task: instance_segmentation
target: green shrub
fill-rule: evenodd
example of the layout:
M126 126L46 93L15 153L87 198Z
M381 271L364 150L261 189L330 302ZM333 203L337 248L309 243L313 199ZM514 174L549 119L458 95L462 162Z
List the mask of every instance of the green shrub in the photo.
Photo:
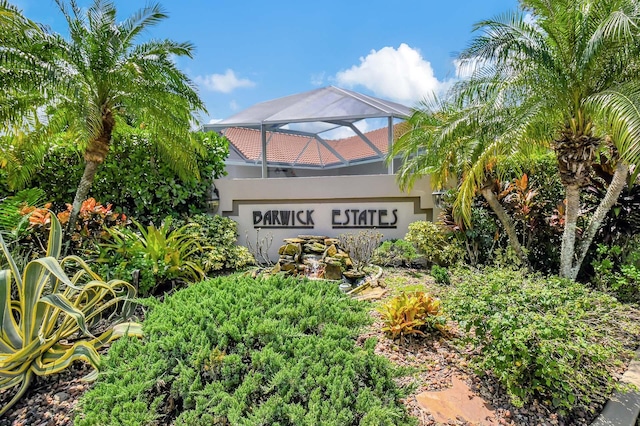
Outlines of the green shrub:
M188 218L185 222L194 225L191 229L198 239L200 244L208 249L193 254L190 259L202 266L204 272L208 274L212 272L224 270L236 270L254 264L255 260L247 248L243 246L236 245L237 237L237 223L229 218L218 215L198 214ZM182 222L176 222L177 225Z
M431 269L431 275L434 279L436 283L443 285L450 285L450 278L449 273L447 269L436 264L434 264Z
M427 261L431 264L437 264L441 266L450 266L462 260L463 258L463 251L456 240L449 239L450 233L446 232L444 228L438 225L428 221L418 221L410 224L406 235L405 240L415 245L419 252L425 255Z
M592 280L593 284L601 290L612 292L619 300L627 302L636 302L640 301L640 251L633 246L631 251L624 253L622 247L615 245L609 246L602 244L598 244L595 258L591 264L594 269Z
M105 360L105 370L94 387L83 396L74 422L78 426L99 424L142 425L152 424L199 425L219 424L238 425L413 425L399 399L406 393L393 382L394 374L389 361L374 354L375 340L367 340L362 347L356 346L355 339L361 326L369 323L368 305L345 297L334 284L273 277L257 281L247 276L235 275L204 281L177 292L162 303L150 300L151 308L143 324L144 340L126 339L113 344Z
M621 304L606 294L591 291L581 284L556 278L545 278L511 270L487 269L482 272L460 272L457 286L445 295L446 310L467 332L467 339L480 349L479 355L471 361L479 372L489 372L503 384L515 405L520 405L534 398L563 412L574 410L589 410L593 402L603 402L616 387L614 371L629 354L627 349L636 344L639 327L631 318L631 308Z
M121 122L115 129L108 157L98 170L89 195L99 200L111 200L117 204L118 211L135 218L142 223L157 222L167 216L186 216L206 211L207 207L206 203L213 179L224 175L224 160L228 154L228 143L225 138L211 132L205 134L196 131L193 136L199 139L203 146L203 151L195 160L202 180L185 181L179 178L167 162L163 161L155 143L147 131L130 127ZM72 201L84 168L84 161L76 146L62 137L58 137L59 142L55 144L45 158L43 167L37 173L32 185L36 187L46 181L46 198L54 203L54 208L59 210Z
M382 243L375 251L372 258L372 263L383 266L391 266L395 267L404 266L411 266L412 263L418 255L414 246L410 242L403 240L387 240Z

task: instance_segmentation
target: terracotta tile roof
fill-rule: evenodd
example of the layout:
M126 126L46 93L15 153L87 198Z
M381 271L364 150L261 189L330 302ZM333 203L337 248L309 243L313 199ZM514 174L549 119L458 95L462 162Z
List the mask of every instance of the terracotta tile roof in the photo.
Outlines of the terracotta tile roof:
M338 165L342 162L329 148L312 137L280 132L271 132L267 133L267 160L271 163L317 167ZM237 151L249 162L255 162L261 160L261 139L260 130L234 127L226 129L224 134ZM356 162L380 157L376 151L358 135L345 138L332 140L326 140L326 144L348 162ZM388 151L388 130L387 127L364 133L367 138L380 152L384 156ZM398 137L405 127L403 122L394 126L394 139Z

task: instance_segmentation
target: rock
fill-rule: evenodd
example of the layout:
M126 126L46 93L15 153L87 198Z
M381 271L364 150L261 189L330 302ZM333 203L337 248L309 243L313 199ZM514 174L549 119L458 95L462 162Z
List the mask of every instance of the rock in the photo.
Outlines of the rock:
M340 265L335 263L327 263L324 269L324 278L328 280L340 280L342 277L342 269Z
M453 387L442 391L432 391L420 393L416 397L419 406L429 412L438 423L448 423L456 420L460 418L472 424L481 425L496 425L498 422L494 411L484 400L473 393L466 383L454 376L453 379Z
M283 250L282 251L281 255L286 255L293 256L298 255L302 252L302 248L300 243L288 243L290 244L285 245Z
M360 294L355 297L355 299L360 300L379 300L385 295L387 290L377 287L379 288L368 288L363 290Z
M282 263L281 266L281 270L284 271L292 271L296 269L296 264L294 263Z
M411 266L415 268L421 269L425 269L429 266L429 262L427 261L426 257L423 256L419 256L411 261Z
M54 399L58 401L65 401L69 399L70 395L67 393L63 391L64 392L59 392L54 395Z
M304 244L304 251L307 252L317 253L321 254L322 253L326 250L326 246L317 242L312 242L314 243L310 243Z
M287 238L283 240L283 241L288 244L301 244L307 242L307 241L301 238Z
M336 280L342 279L342 270L354 267L349 256L341 247L339 239L313 235L299 235L298 237L284 239L285 244L279 248L279 260L276 267L272 268L271 273L284 272L288 275L305 275L309 277ZM326 273L325 268L330 265Z
M324 242L324 240L328 238L327 236L323 236L305 235L299 235L298 237L299 239L310 240L320 242Z
M331 245L326 249L325 253L325 257L332 257L336 255L337 253L337 249L335 245Z

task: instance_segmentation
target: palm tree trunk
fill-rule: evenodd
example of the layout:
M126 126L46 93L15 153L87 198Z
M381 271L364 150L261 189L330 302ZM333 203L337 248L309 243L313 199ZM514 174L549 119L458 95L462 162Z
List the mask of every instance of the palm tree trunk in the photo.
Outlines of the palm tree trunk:
M74 198L67 228L67 234L71 234L75 228L76 223L82 203L86 199L93 182L98 166L103 163L108 153L113 129L115 125L115 118L109 108L104 108L101 117L102 130L98 137L90 141L84 154L85 162L85 169Z
M560 265L560 276L572 279L574 274L573 267L573 263L575 254L577 222L580 206L580 187L576 184L566 185L566 202L565 225L562 239ZM577 276L577 271L574 275Z
M486 187L481 190L482 195L487 201L489 205L507 232L509 244L526 267L529 267L529 261L519 241L516 233L515 226L513 222L503 207L499 202L495 194L490 187Z
M98 167L100 163L95 161L85 160L85 168L76 192L72 206L72 210L70 214L69 221L67 227L67 233L71 234L75 228L75 227L82 203L87 197L95 176Z
M612 180L603 199L601 201L593 215L590 219L586 230L579 243L578 249L576 251L577 257L575 262L572 266L572 274L569 278L575 280L591 244L606 215L617 201L626 183L629 170L629 166L621 161L618 161Z

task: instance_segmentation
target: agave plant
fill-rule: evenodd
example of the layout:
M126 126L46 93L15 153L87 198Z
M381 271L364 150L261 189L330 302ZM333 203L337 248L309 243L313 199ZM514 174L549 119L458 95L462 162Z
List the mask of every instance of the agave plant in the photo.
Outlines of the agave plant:
M87 378L94 378L100 365L100 356L96 350L110 341L124 335L141 335L140 324L123 322L114 326L96 337L88 330L101 318L121 306L124 312L129 312L131 297L135 296L135 289L128 283L118 280L104 282L78 256L68 256L59 261L62 239L62 228L55 215L51 215L51 228L47 246L46 256L29 262L23 271L19 270L0 234L0 246L10 269L0 270L0 319L2 326L0 333L0 389L5 390L18 386L17 394L0 410L0 416L16 403L25 392L35 376L49 375L65 369L75 360L88 361L95 369ZM71 278L64 272L75 266L78 270Z

